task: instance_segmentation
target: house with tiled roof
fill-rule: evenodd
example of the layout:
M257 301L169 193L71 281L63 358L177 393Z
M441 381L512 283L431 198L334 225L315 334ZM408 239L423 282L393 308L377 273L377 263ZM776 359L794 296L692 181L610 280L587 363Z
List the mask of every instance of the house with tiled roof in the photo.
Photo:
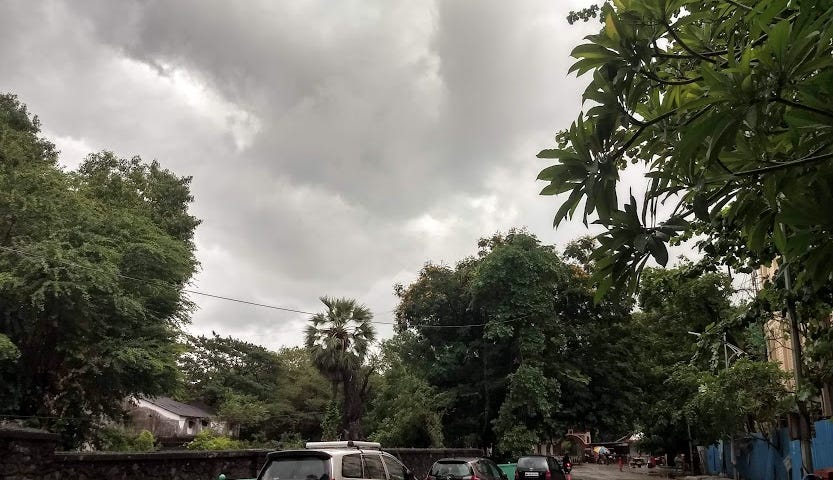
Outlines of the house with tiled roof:
M147 430L154 434L154 437L164 445L179 445L192 441L197 434L206 429L210 429L219 434L229 434L228 422L220 421L214 412L203 406L186 404L164 396L156 397L140 396L129 401L127 409L130 420L129 425L131 429L136 431Z

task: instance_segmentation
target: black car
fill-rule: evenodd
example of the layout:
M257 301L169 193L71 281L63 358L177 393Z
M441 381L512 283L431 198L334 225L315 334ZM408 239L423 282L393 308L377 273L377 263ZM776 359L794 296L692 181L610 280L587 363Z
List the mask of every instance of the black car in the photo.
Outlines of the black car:
M425 480L508 480L506 474L491 460L487 458L475 457L477 458L447 458L436 461L432 466Z
M542 455L534 455L519 458L517 464L515 474L515 480L567 480L561 464L555 457Z

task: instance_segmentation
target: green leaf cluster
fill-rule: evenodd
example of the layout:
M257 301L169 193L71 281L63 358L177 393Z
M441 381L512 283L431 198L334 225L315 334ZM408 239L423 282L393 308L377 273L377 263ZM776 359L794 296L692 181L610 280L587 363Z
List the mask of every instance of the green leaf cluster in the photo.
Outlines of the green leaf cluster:
M330 388L327 381L316 369L306 349L296 347L283 349L277 352L237 339L214 334L210 336L187 336L178 363L184 378L181 396L183 400L200 402L216 410L220 418L229 422L241 440L265 443L273 445L283 437L292 436L309 439L321 438L321 425L330 396Z
M186 445L187 450L238 450L246 447L246 443L222 435L218 435L210 429L204 429L197 434L193 440Z
M400 300L396 313L398 334L396 348L406 366L442 394L443 435L448 446L496 447L499 456L509 458L528 451L534 443L560 437L567 428L582 428L615 436L632 428L633 412L638 406L639 388L629 364L635 331L630 327L629 302L593 302L593 292L588 283L588 271L563 261L552 246L542 245L536 237L520 229L480 240L478 256L464 259L453 266L427 264L413 284L395 287ZM577 245L572 253L581 256L582 247Z
M570 71L592 76L583 96L587 108L559 138L558 148L544 150L538 155L555 163L540 172L539 179L548 182L541 194L562 195L555 219L555 226L580 212L586 224L590 218L605 227L593 256L600 263L594 277L602 293L613 286L634 288L649 257L664 266L668 259L666 245L693 232L705 233L713 243L727 238L744 251L743 257L755 266L766 265L777 255L797 273L796 285L819 289L831 276L833 218L831 214L833 167L833 110L828 102L833 89L833 3L829 0L759 0L753 3L730 0L618 0L601 6L602 30L571 52L576 61ZM640 203L632 196L622 205L616 195L620 172L633 162L645 171L645 190ZM675 208L660 208L669 201Z
M17 358L0 370L0 414L38 417L33 423L60 431L65 448L81 445L99 419L119 416L123 399L139 394L158 395L172 391L178 382L176 338L192 307L182 290L197 268L192 238L199 221L188 213L190 177L181 177L161 167L157 162L145 163L138 158L122 159L109 152L90 154L76 171L66 171L58 166L55 147L39 136L39 123L13 95L0 95L0 333L13 344Z
M373 385L373 398L366 418L371 440L379 442L388 447L435 448L444 447L443 414L448 403L448 395L440 392L425 379L419 372L403 360L402 344L408 340L406 334L383 342L380 370L378 377Z
M112 426L107 426L95 432L93 442L97 449L106 451L121 452L149 452L157 450L156 441L153 435L150 431L144 430L138 433L130 432L120 427Z

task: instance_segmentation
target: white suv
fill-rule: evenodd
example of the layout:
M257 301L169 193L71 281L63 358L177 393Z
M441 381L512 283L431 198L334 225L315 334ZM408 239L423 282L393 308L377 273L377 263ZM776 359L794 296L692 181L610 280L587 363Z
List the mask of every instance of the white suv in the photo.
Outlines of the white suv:
M271 452L267 456L267 460L257 478L259 480L414 480L414 476L398 459L387 453L381 451L381 444L373 442L344 441L340 442L307 442L305 450L291 450Z

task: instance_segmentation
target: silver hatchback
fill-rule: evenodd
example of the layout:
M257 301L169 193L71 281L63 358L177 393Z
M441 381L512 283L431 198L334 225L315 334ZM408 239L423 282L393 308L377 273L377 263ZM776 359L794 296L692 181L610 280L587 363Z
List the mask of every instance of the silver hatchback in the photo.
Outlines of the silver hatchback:
M381 444L373 442L345 441L347 442L307 442L305 450L291 450L272 452L267 455L267 460L256 479L260 480L414 480L413 474L395 457L381 450Z

